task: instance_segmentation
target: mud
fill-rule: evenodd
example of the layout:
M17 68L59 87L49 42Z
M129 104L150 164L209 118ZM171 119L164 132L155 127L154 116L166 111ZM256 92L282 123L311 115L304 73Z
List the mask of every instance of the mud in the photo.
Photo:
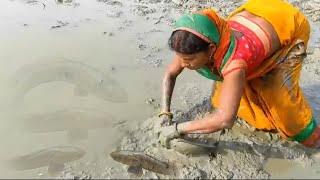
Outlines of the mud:
M131 131L129 135L124 138L118 148L134 151L143 151L158 158L178 166L175 176L166 176L159 174L155 175L161 178L215 178L219 179L234 178L263 178L261 179L270 178L270 174L263 168L269 158L288 159L301 164L307 167L315 163L311 157L318 152L309 150L296 143L284 141L277 135L253 130L247 127L243 121L238 120L235 126L220 137L218 142L219 132L207 135L193 135L188 138L205 140L209 144L217 144L216 150L210 152L206 151L198 151L195 157L185 152L181 153L175 149L168 149L158 146L157 137L155 130L159 125L159 118L150 118L139 126L136 130ZM206 100L202 103L197 105L191 110L176 117L176 119L185 120L196 115L203 115L206 111L198 107L210 106L210 102ZM151 172L145 172L143 178L153 178L148 174ZM185 146L190 153L195 148ZM118 177L111 172L111 176Z
M114 117L112 124L102 131L91 130L85 141L71 143L86 150L87 155L74 162L66 163L62 171L57 177L66 179L115 178L138 178L128 171L126 166L114 161L104 154L119 150L143 152L159 160L177 166L177 171L174 176L159 174L144 169L141 178L220 178L228 179L245 178L262 178L320 177L318 151L305 148L298 144L282 140L278 135L255 130L241 120L237 120L234 127L219 138L220 132L207 135L193 135L189 137L195 140L204 140L209 143L217 145L214 151L198 150L193 146L185 147L190 151L186 153L160 147L156 131L159 127L159 118L153 117L159 110L161 77L164 69L171 59L172 55L167 46L167 42L174 20L186 11L193 11L206 7L214 7L222 16L226 16L244 1L158 0L99 0L95 1L75 0L37 0L33 1L21 0L11 0L3 3L0 13L1 39L7 43L0 45L2 53L0 57L4 65L2 80L9 83L17 70L27 64L32 64L44 56L59 56L66 57L94 68L93 76L76 76L81 79L67 79L63 75L61 79L72 85L47 83L40 86L41 81L35 81L31 78L46 78L40 75L35 77L19 75L18 80L28 79L19 94L25 98L19 109L11 109L7 112L1 112L2 118L3 137L15 137L15 140L4 139L4 147L1 151L0 158L9 155L26 154L31 150L63 144L71 144L65 141L65 134L51 133L41 136L37 133L26 136L17 131L19 120L27 118L23 114L41 114L47 116L56 109L79 107L88 107L110 113ZM304 1L292 0L307 16L311 23L312 34L308 49L308 56L305 60L301 78L301 84L304 92L314 110L316 118L320 116L320 96L318 92L320 79L319 69L320 47L320 2L316 0L308 0ZM211 111L210 98L212 82L200 77L193 72L187 71L182 73L177 82L172 102L173 112L177 121L187 121ZM101 76L97 76L96 72L106 72L112 74L111 78L123 87L128 97L128 104L111 104L107 102L111 96L96 86L84 86L89 82L101 82ZM35 170L15 171L10 174L3 170L2 178L15 177L48 178L47 169L40 168ZM101 119L89 111L83 115L88 118ZM1 94L2 101L8 101L7 95L13 92ZM8 110L7 103L1 103L1 110ZM9 120L16 119L16 115L21 118L13 123ZM97 121L96 124L104 126L104 121ZM59 73L53 71L51 80ZM279 171L277 164L281 164L283 170ZM20 8L25 11L12 11ZM40 124L38 130L45 127ZM84 134L75 134L78 138ZM8 37L7 32L13 33ZM78 125L83 127L86 123ZM196 156L191 155L196 152Z

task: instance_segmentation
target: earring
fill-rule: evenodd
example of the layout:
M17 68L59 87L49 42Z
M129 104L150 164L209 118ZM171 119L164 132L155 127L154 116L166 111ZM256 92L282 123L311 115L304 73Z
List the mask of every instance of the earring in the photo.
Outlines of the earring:
M210 58L211 61L212 57L213 56L215 51L212 49L210 50L212 50L209 58Z
M212 52L214 51L212 51L209 57L209 60L211 60L214 53Z

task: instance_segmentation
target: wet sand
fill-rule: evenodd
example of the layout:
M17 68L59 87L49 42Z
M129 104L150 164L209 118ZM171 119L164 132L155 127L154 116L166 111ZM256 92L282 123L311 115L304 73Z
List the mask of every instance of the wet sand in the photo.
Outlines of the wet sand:
M21 0L1 1L0 22L0 49L2 90L0 95L1 123L1 142L0 159L7 159L54 146L73 145L86 150L86 155L79 160L65 164L65 168L59 177L70 178L136 178L127 172L127 167L112 160L108 154L117 148L128 150L142 150L161 159L172 161L182 168L176 177L185 178L273 178L282 177L286 178L307 177L319 177L318 165L313 156L314 152L291 143L279 140L278 136L267 133L254 132L239 120L234 128L222 136L220 149L212 160L207 154L197 157L189 157L174 151L158 147L157 140L154 130L156 118L152 118L158 111L161 95L161 80L162 74L172 55L166 44L174 19L186 11L204 7L213 6L224 16L241 4L241 1L218 1L214 3L207 1L154 0L124 1L109 0L93 1L77 0L58 3L54 0L41 0L35 1ZM127 93L129 102L117 103L108 101L89 93L87 95L75 93L75 84L62 81L43 83L27 92L17 105L12 104L13 92L9 85L15 72L25 65L41 61L46 62L56 58L63 58L82 63L109 74ZM106 112L114 117L114 123L123 122L116 126L90 130L87 139L70 143L65 132L36 133L22 132L20 126L29 114L43 114L69 108L88 108ZM312 24L312 38L309 45L308 56L302 73L301 84L305 93L318 118L320 111L320 95L317 91L320 82L319 69L320 48L319 3L315 0L291 1L305 12ZM208 98L211 92L212 83L190 71L186 71L180 76L175 89L172 106L178 117L188 119L209 109ZM49 178L46 168L21 171L9 170L3 163L0 169L1 178ZM166 178L170 177L144 171L143 178ZM269 144L273 144L268 154L262 150ZM216 133L205 138L217 139ZM284 169L279 171L279 163Z

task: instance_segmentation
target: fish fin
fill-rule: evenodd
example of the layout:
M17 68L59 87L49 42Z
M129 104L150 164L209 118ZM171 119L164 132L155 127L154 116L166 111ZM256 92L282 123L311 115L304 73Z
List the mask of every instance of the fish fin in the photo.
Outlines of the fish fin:
M88 96L88 91L87 91L80 87L81 86L76 85L74 88L74 95L77 96Z
M141 166L129 166L127 170L127 172L135 175L139 177L141 177L143 175L143 171Z
M56 176L64 170L64 165L63 163L51 162L50 162L48 166L48 175L52 176Z
M73 142L79 140L83 140L88 138L88 130L82 129L70 129L72 130L68 130L67 133L67 137L69 142Z

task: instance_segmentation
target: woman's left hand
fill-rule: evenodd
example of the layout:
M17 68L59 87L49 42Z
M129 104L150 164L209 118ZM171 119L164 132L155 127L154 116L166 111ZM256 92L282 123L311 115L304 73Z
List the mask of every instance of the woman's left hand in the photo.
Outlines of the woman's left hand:
M162 118L161 116L161 126L168 126L172 124L172 118L166 115L165 114Z

